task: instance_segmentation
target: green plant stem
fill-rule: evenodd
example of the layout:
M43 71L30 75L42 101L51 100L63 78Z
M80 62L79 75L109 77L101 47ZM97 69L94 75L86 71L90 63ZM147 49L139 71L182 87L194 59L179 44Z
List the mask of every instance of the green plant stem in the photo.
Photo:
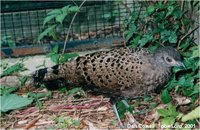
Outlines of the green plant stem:
M62 54L64 54L66 46L68 39L71 28L74 21L78 13L79 12L76 12L73 17L72 19L69 27L68 30L65 40L63 49ZM84 0L79 7L79 10L82 6L86 1L87 0L85 0Z

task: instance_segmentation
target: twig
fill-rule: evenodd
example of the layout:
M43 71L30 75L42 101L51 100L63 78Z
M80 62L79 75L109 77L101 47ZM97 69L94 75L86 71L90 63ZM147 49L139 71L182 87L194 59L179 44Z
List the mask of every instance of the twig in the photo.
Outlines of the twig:
M81 109L85 109L89 108L93 106L99 105L100 103L101 102L96 102L94 103L81 106L77 105L79 106L73 105L75 106L61 106L61 109L74 109L72 108Z
M181 11L183 11L184 4L184 0L182 0L181 3Z
M33 120L26 126L25 127L24 129L28 129L32 127L42 116L41 114L40 116L39 116Z
M189 32L180 39L177 46L177 50L179 47L181 42L188 36L197 29L200 27L198 26L196 27Z
M64 54L66 46L68 39L71 28L74 21L78 13L79 12L76 12L73 17L69 27L68 30L65 40L63 49L62 54ZM84 0L79 7L79 10L82 6L86 1L87 0L85 0Z

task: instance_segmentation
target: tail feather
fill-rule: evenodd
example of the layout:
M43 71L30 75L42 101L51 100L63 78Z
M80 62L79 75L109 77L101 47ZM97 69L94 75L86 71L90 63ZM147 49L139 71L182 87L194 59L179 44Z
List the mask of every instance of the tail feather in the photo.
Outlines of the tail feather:
M59 78L59 71L58 69L59 65L56 65L50 68L46 68L40 69L34 72L33 76L32 74L33 80L35 83L39 83L50 80L54 80Z
M46 85L50 85L54 84L56 87L59 84L74 84L78 85L78 84L83 82L85 84L84 79L80 73L79 72L77 68L77 63L74 61L70 61L72 62L66 62L68 63L56 65L52 67L40 69L36 71L32 74L33 82L37 84L38 83L44 83Z
M32 74L33 80L36 84L38 81L38 83L42 82L44 78L46 73L47 73L47 68L42 68L44 69L40 69L34 72L33 76Z

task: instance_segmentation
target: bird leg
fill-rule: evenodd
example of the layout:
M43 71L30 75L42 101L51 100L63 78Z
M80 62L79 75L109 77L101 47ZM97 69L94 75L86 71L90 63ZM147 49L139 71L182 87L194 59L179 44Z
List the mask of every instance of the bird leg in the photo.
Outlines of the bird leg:
M127 108L131 107L130 106L127 102L126 100L122 100L122 101L126 107Z
M120 128L123 128L121 129L125 128L125 127L122 122L119 116L118 109L117 111L116 103L114 103L113 107L112 105L113 109L113 110L118 120L118 122L120 126ZM127 109L128 108L130 107L126 100L122 100L122 101Z
M118 122L120 126L120 128L124 128L123 124L119 116L118 109L117 111L116 104L115 104L111 107L113 107L113 110L118 120Z

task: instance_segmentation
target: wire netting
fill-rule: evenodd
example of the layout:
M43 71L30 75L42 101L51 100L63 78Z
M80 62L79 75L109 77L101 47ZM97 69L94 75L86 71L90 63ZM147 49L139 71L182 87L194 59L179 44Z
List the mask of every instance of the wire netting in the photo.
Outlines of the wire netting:
M75 5L73 2L38 2L40 1L34 2L8 2L2 2L1 19L1 47L18 47L26 45L39 45L37 40L38 36L46 27L43 26L43 21L46 16L48 12L54 9L63 7L70 4ZM84 5L76 17L71 29L69 37L69 41L78 40L92 39L97 38L103 38L115 36L123 36L124 21L129 12L128 12L127 8L132 9L130 10L136 11L140 9L141 7L139 3L135 1L124 1L122 5L120 2L107 1L86 1ZM58 36L56 40L51 36L45 36L41 43L45 44L52 43L56 41L63 42L74 14L71 14L65 18L63 25L56 28L56 35ZM55 25L55 20L47 24L47 26ZM79 2L76 2L77 6L81 4L80 0Z

